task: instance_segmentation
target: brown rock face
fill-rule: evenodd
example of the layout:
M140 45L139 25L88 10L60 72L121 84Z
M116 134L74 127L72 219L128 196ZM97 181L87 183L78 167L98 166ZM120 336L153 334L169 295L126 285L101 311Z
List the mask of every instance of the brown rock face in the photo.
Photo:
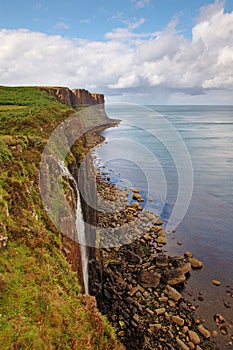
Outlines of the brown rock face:
M40 89L45 91L50 95L54 96L58 102L65 104L75 109L77 109L81 106L85 106L85 107L97 105L105 103L103 94L91 93L87 90L83 89L76 89L70 90L69 88L65 87L40 87Z
M93 93L93 94L88 91L84 89L73 89L72 92L72 102L73 108L76 108L81 105L86 106L91 106L99 104L104 104L104 96L103 94L99 94Z

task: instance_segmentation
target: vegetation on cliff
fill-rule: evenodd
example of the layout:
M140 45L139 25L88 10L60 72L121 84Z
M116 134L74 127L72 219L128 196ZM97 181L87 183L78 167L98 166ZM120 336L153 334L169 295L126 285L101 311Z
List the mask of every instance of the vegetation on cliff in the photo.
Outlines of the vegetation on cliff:
M0 251L0 349L7 349L103 349L120 349L113 331L106 320L101 316L96 308L95 299L81 294L77 273L72 271L62 252L62 236L53 225L45 213L39 193L39 167L41 155L47 140L53 130L74 110L64 104L59 103L45 92L32 87L0 87Z

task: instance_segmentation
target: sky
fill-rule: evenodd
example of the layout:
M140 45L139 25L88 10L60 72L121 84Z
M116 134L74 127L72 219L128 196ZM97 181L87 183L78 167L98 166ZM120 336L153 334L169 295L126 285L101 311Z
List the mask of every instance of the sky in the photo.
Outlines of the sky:
M53 0L42 1L32 0L14 0L10 1L0 0L0 84L13 86L30 85L66 86L70 88L85 88L92 92L104 93L107 102L126 102L144 104L233 104L233 0L120 0L116 1L90 0L71 0L67 1Z

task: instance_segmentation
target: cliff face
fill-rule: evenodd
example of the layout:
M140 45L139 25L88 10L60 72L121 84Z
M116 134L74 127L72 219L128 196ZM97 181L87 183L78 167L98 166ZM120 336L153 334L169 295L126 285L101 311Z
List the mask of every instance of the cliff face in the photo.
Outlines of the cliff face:
M85 106L91 106L99 104L104 104L104 95L102 94L91 93L88 91L84 89L73 89L72 92L72 107L75 108L79 107L80 105Z
M118 344L115 334L109 324L102 318L97 309L95 299L89 296L83 296L80 292L80 283L78 279L82 273L73 273L62 252L62 248L75 271L81 266L79 246L71 238L65 237L67 243L62 245L62 236L45 211L39 189L39 171L42 154L47 141L54 129L75 112L64 104L60 104L35 87L0 87L0 208L0 296L0 306L2 317L0 336L0 349L27 349L31 348L64 350L79 349L119 350L123 348ZM73 190L68 185L70 181L63 181L64 188L68 202L71 206L77 202L71 202ZM81 140L73 159L73 167L77 168L76 162L85 146L85 140ZM52 172L56 171L56 165L50 157L47 170ZM58 98L69 99L69 91L65 87ZM61 219L64 225L68 225L61 207ZM82 128L81 120L77 117L77 127ZM11 331L17 328L17 332ZM57 199L53 202L59 203Z
M46 91L50 95L54 96L58 102L65 104L75 109L77 109L81 106L86 106L84 107L92 106L100 104L104 104L104 96L103 94L91 93L88 91L84 89L76 89L70 90L69 88L65 87L40 87L40 89Z

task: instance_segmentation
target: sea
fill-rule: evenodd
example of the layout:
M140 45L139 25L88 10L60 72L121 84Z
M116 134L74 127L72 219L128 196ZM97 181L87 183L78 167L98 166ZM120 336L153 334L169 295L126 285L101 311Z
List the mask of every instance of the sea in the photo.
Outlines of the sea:
M95 150L96 162L101 171L106 171L111 181L121 188L138 188L144 200L142 204L144 209L157 213L163 220L167 235L168 243L165 248L168 254L181 255L188 250L196 257L203 262L203 269L192 272L184 291L202 317L204 317L210 329L214 329L213 315L220 312L229 322L233 322L233 164L233 106L145 106L117 104L106 106L106 110L109 117L122 120L117 127L107 129L101 133L105 138L104 143ZM212 279L220 280L221 284L218 288L210 283ZM128 201L132 201L132 192L130 192Z

